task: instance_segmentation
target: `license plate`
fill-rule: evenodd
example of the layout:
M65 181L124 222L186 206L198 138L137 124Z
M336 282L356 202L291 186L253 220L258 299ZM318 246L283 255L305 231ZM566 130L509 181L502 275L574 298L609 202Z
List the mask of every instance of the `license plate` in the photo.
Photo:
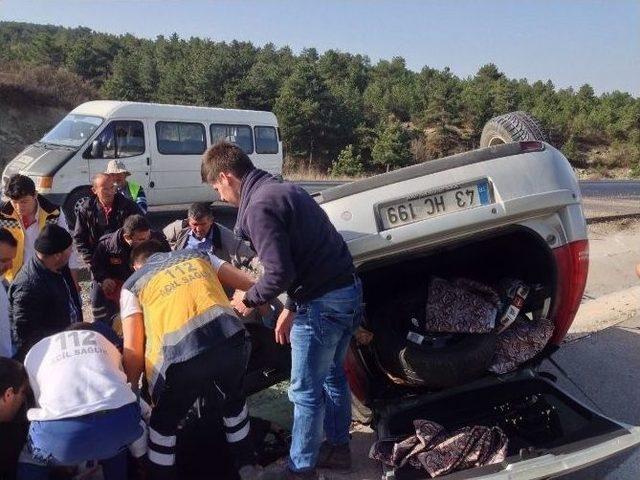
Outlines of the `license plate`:
M425 193L383 204L378 206L378 210L382 225L382 231L426 219L459 211L473 208L491 203L488 182L483 181L468 184L442 191L438 193Z

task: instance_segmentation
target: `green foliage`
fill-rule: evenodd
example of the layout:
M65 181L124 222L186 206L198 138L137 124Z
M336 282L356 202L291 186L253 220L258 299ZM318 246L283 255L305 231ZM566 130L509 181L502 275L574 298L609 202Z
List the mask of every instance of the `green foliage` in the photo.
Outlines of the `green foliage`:
M274 111L278 116L290 164L300 163L307 170L339 172L396 168L417 160L422 161L477 147L483 126L491 117L515 110L528 111L540 120L552 143L561 146L569 160L584 167L585 159L609 169L613 164L638 169L640 145L640 99L619 91L597 95L588 83L576 89L558 89L550 82L508 79L494 63L482 66L475 75L461 80L447 68L440 70L425 66L419 73L408 69L402 56L372 64L368 57L332 50L321 53L311 47L296 55L287 47L277 49L273 44L257 47L247 42L219 42L198 38L182 39L176 34L151 40L98 33L86 28L69 28L0 21L0 63L21 71L18 76L0 68L0 82L9 82L14 90L19 87L15 79L31 75L28 81L50 101L77 83L79 95L68 94L64 104L71 104L75 98L100 97L114 99ZM40 76L47 71L62 86L44 85ZM597 159L606 154L611 160L606 165Z
M388 170L405 166L413 162L410 146L411 136L399 121L391 116L381 130L377 140L373 146L372 155L372 159L373 163Z
M577 142L576 142L574 137L572 135L562 147L561 151L569 161L577 161L580 154L578 148Z
M341 151L336 161L334 161L329 172L333 176L338 176L357 177L365 174L364 167L360 153L355 155L354 146L350 144Z
M297 65L291 75L284 83L275 104L274 111L278 117L288 150L293 156L302 157L308 157L311 161L316 158L316 164L322 165L337 154L349 140L353 129L347 130L342 127L348 122L349 111L331 91L321 76L315 63L303 61Z

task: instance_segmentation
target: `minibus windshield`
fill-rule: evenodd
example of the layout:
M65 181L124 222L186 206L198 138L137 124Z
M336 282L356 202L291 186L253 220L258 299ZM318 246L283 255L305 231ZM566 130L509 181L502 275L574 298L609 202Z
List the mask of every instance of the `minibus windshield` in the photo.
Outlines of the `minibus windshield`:
M49 132L40 140L43 143L73 147L79 147L83 145L92 134L102 123L103 119L99 117L73 114L69 114L64 118Z

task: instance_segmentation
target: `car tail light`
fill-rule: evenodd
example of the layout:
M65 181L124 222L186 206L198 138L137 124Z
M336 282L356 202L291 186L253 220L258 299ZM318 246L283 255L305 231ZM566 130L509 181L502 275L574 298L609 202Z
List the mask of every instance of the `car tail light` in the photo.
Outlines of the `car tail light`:
M524 142L519 142L520 146L521 153L535 152L539 151L543 151L545 148L544 143L540 141L522 141Z
M587 240L581 240L566 245L553 250L557 267L556 293L551 317L554 321L556 327L551 342L558 345L565 336L573 321L581 302L587 280L589 260L589 248Z
M345 372L351 391L361 402L366 403L368 395L368 384L365 372L355 351L355 346L351 345L348 349L344 364Z

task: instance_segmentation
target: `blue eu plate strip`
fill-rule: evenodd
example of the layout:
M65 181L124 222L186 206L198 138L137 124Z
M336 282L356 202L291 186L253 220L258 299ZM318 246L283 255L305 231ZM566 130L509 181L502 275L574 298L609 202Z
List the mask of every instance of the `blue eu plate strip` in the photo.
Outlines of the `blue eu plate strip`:
M480 182L477 186L481 205L486 205L490 204L489 186L488 182L484 181L486 182Z

